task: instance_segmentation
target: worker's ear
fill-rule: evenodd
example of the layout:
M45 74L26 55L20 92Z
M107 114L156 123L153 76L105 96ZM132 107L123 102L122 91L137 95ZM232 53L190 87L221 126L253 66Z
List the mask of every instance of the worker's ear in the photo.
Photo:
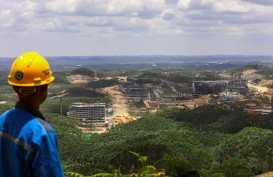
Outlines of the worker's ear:
M19 92L19 88L21 87L18 86L12 86L14 91L17 93Z
M44 85L40 86L41 93L42 92L43 92L47 91L48 85L47 83L46 85Z

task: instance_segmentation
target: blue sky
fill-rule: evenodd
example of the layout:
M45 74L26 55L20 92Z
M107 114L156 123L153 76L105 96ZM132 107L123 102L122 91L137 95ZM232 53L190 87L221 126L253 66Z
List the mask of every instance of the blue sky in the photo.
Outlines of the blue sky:
M0 0L0 57L13 57L27 51L36 51L46 56L64 56L75 55L79 56L100 55L207 55L230 54L255 55L273 55L273 0L268 0Z

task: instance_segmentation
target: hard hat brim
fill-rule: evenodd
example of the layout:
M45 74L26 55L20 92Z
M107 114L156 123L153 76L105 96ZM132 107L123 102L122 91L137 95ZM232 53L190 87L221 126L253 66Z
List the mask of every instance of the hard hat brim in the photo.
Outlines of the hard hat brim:
M25 83L23 84L19 83L15 83L9 80L8 79L8 84L12 85L13 86L20 86L24 87L33 86L39 86L48 84L54 81L55 77L51 76L49 79L42 81L39 83L38 84L34 83Z

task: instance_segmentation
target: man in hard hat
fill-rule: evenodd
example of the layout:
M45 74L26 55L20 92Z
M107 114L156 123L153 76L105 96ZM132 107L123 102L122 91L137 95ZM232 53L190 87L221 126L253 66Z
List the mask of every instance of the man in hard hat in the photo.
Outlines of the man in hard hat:
M47 96L48 88L48 84L54 80L47 60L35 52L27 52L16 58L11 67L10 74L8 77L8 82L13 88L17 94L19 99L14 108L3 113L0 117L0 177L63 177L64 175L58 152L57 138L55 132L49 123L46 122L44 117L39 110L40 105L44 102Z

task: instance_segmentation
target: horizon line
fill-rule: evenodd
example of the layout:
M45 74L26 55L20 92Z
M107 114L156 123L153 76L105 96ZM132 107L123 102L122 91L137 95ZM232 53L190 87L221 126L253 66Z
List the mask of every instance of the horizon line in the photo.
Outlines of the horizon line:
M178 54L180 55L166 54L142 54L138 55L41 55L45 57L45 58L56 57L145 57L149 56L156 57L196 57L213 56L239 56L256 57L273 57L273 54L206 54L190 55L186 55ZM12 59L19 57L17 56L0 56L0 58L14 58Z

